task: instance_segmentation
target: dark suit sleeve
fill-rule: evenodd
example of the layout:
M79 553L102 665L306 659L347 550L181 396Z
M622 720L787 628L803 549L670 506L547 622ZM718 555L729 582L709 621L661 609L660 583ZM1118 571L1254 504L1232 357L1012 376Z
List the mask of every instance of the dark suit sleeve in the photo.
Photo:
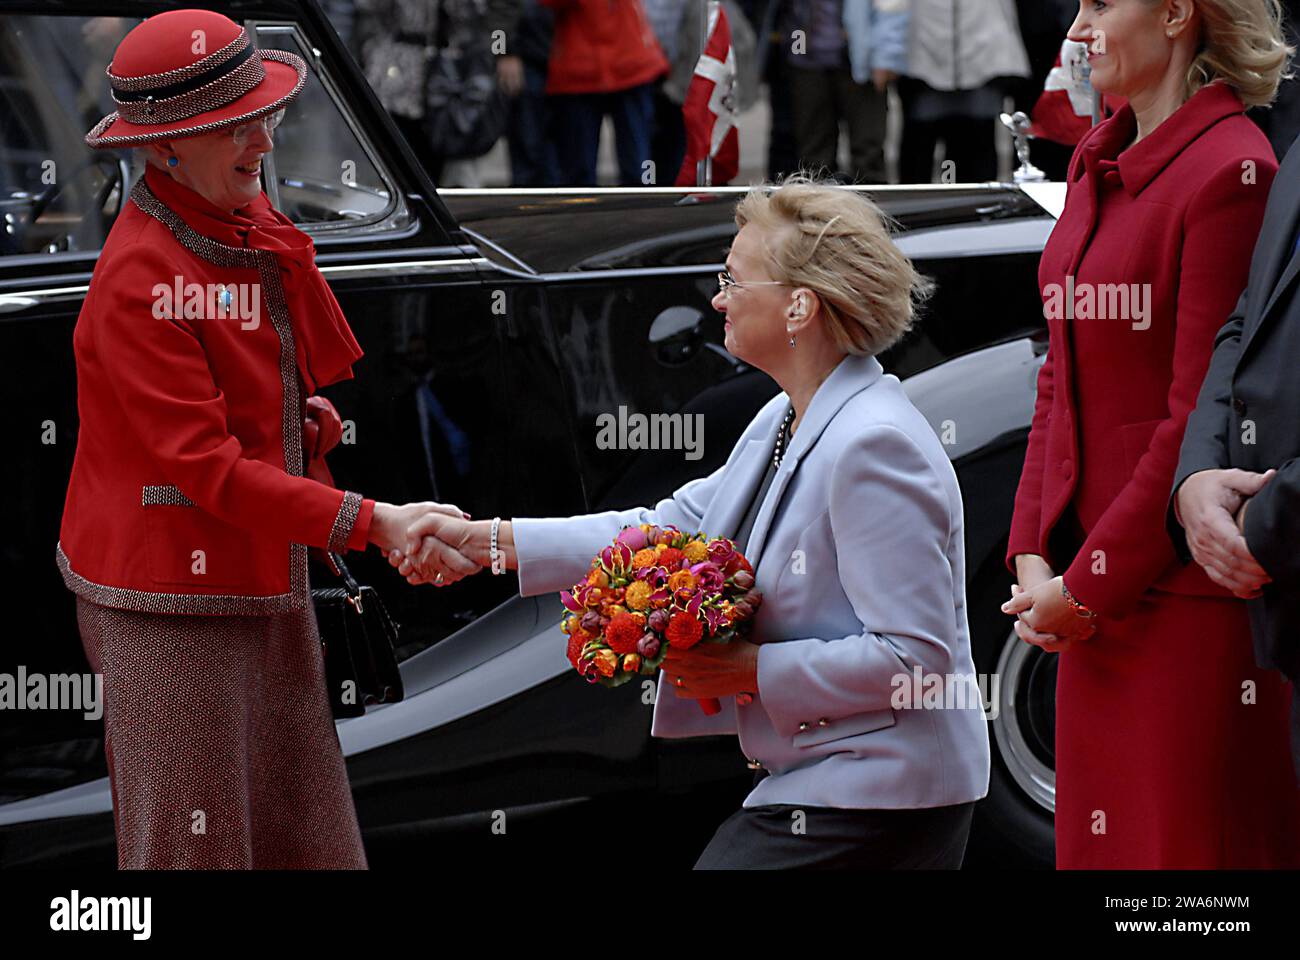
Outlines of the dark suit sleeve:
M1185 562L1191 559L1185 532L1175 512L1175 497L1182 483L1192 474L1209 469L1223 469L1230 466L1228 436L1231 423L1231 395L1232 379L1240 354L1243 326L1247 308L1247 292L1243 291L1232 314L1217 334L1209 368L1199 391L1196 406L1190 415L1180 450L1179 460L1167 510L1167 529L1181 559Z
M1285 589L1300 581L1300 551L1296 548L1300 539L1300 459L1293 459L1281 464L1277 473L1249 502L1244 525L1244 535L1250 551L1276 584Z

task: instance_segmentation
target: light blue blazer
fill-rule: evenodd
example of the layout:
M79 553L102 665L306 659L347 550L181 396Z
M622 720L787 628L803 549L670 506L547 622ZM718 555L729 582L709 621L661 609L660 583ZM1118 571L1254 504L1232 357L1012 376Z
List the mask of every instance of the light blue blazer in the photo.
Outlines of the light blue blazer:
M847 356L820 386L803 417L756 517L747 550L763 598L750 638L759 645L757 695L744 707L725 697L721 714L708 718L693 700L679 698L661 671L651 733L665 737L735 734L744 755L770 771L747 797L744 806L777 803L846 808L922 808L973 801L986 795L991 764L987 725L976 686L966 617L962 501L954 470L939 440L895 378L870 357ZM708 476L687 483L653 509L638 508L563 519L519 519L512 522L522 595L529 596L566 589L587 574L591 559L627 524L656 523L715 536L734 536L766 469L788 399L783 392L763 407L744 432L724 465Z

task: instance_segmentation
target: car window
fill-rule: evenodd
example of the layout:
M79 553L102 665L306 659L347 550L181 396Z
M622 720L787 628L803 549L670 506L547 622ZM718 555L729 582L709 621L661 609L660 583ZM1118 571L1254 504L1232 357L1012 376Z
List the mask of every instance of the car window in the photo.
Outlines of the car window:
M406 225L407 216L401 192L392 187L392 179L381 172L381 163L375 151L360 138L335 91L331 78L322 70L316 56L293 25L255 25L258 47L293 52L307 61L309 80L289 108L275 135L275 149L263 166L274 180L267 180L267 190L278 209L300 226L320 225L313 233L381 223L394 229Z
M117 43L139 22L138 18L0 15L0 212L4 226L0 239L0 255L99 250L120 206L130 172L130 157L91 149L84 144L84 134L113 107L105 72Z
M85 145L84 134L114 108L105 72L120 41L140 20L136 18L0 14L0 256L99 251L131 187L143 170L143 160L134 149L96 150ZM264 184L273 203L293 221L314 234L359 231L369 233L405 227L410 220L400 191L395 190L374 149L357 135L330 80L294 25L250 24L259 47L294 51L308 63L310 78L275 133L275 148L264 167Z

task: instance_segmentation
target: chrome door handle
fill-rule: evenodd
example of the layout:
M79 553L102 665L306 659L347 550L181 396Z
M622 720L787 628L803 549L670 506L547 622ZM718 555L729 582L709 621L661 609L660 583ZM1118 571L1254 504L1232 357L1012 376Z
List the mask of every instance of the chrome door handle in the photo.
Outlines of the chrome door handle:
M0 295L0 313L8 313L20 311L37 305L40 301L34 297L15 295Z

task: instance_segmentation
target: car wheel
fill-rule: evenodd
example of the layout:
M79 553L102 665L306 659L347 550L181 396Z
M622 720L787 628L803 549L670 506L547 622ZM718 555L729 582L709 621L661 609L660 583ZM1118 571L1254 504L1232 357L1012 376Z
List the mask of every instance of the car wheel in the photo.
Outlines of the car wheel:
M995 864L1052 869L1055 859L1053 816L1055 801L1055 700L1057 657L1021 640L1014 632L1005 630L1005 617L997 624L997 632L976 647L977 669L988 677L988 696L996 701L996 709L988 710L992 759L989 794L977 807L971 845L980 860L989 859ZM999 597L1009 593L998 586Z

